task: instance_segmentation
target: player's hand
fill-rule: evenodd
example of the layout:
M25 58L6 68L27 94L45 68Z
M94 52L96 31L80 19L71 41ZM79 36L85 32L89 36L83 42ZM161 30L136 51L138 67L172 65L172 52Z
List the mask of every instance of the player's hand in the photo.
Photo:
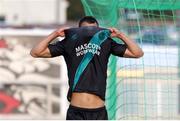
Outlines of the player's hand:
M117 29L115 28L107 28L109 29L111 33L111 37L116 37L121 38L125 35Z
M60 28L55 31L58 36L63 37L65 36L64 30L69 29L69 27L62 27Z

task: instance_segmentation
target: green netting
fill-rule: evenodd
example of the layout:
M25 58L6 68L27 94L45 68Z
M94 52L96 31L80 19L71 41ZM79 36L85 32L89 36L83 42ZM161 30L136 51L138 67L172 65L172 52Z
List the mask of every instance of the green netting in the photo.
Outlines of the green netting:
M83 4L86 15L91 15L98 19L102 27L115 27L124 32L135 41L143 48L145 54L143 58L139 59L118 58L111 55L109 62L106 98L106 103L109 119L180 119L180 96L178 97L180 86L180 66L180 39L179 35L180 29L180 0L81 0L82 4ZM116 39L116 41L121 42L120 40Z
M134 9L134 5L136 5L138 9L154 10L165 10L174 9L172 10L180 9L180 1L178 0L114 0L119 2L118 4L119 8L123 8Z

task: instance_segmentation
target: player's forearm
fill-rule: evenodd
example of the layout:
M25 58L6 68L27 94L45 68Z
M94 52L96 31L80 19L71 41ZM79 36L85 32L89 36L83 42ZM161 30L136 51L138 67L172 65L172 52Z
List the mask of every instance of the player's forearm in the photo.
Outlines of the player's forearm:
M142 57L144 53L143 52L141 48L132 40L125 35L126 34L120 33L122 34L118 35L118 38L122 40L127 46L128 50L135 56L133 57Z
M41 41L33 48L32 49L30 53L32 56L37 57L35 56L40 56L41 54L42 53L47 49L50 42L54 40L54 39L58 37L58 33L56 32L54 32L52 33L44 39Z

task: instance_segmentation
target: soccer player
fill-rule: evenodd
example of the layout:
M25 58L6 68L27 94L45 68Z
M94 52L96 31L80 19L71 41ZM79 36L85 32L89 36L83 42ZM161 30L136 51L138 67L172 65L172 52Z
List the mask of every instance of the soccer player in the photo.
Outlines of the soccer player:
M68 28L61 28L53 32L39 43L31 50L30 54L34 57L49 58L59 56L63 56L67 65L68 75L69 81L69 89L68 93L67 98L70 103L67 113L66 118L68 120L72 119L73 120L78 119L78 120L82 119L95 120L95 119L102 120L107 120L108 118L107 111L105 105L106 80L107 74L107 67L108 61L110 54L112 54L120 57L133 58L139 58L143 56L143 52L141 48L132 40L126 35L115 28L107 28L110 32L110 37L106 38L106 40L100 45L89 43L89 42L95 34L101 30L99 26L98 22L94 17L90 16L84 16L79 22L79 30L76 38L75 36L73 41L71 37L66 37L66 29L68 34ZM80 76L76 85L74 85L74 80L78 66L82 63L82 58L88 53L93 53L93 57L87 65L87 66ZM66 38L61 41L59 41L53 44L49 43L59 36ZM120 44L116 42L112 39L113 37L122 40L124 44Z

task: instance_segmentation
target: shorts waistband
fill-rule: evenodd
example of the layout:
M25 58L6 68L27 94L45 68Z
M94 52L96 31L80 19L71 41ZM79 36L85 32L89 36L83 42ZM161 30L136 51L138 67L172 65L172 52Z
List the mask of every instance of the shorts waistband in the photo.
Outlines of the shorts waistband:
M97 108L85 108L74 106L70 104L69 107L71 109L81 111L91 111L91 112L95 111L96 112L97 111L106 110L106 107L105 106Z

